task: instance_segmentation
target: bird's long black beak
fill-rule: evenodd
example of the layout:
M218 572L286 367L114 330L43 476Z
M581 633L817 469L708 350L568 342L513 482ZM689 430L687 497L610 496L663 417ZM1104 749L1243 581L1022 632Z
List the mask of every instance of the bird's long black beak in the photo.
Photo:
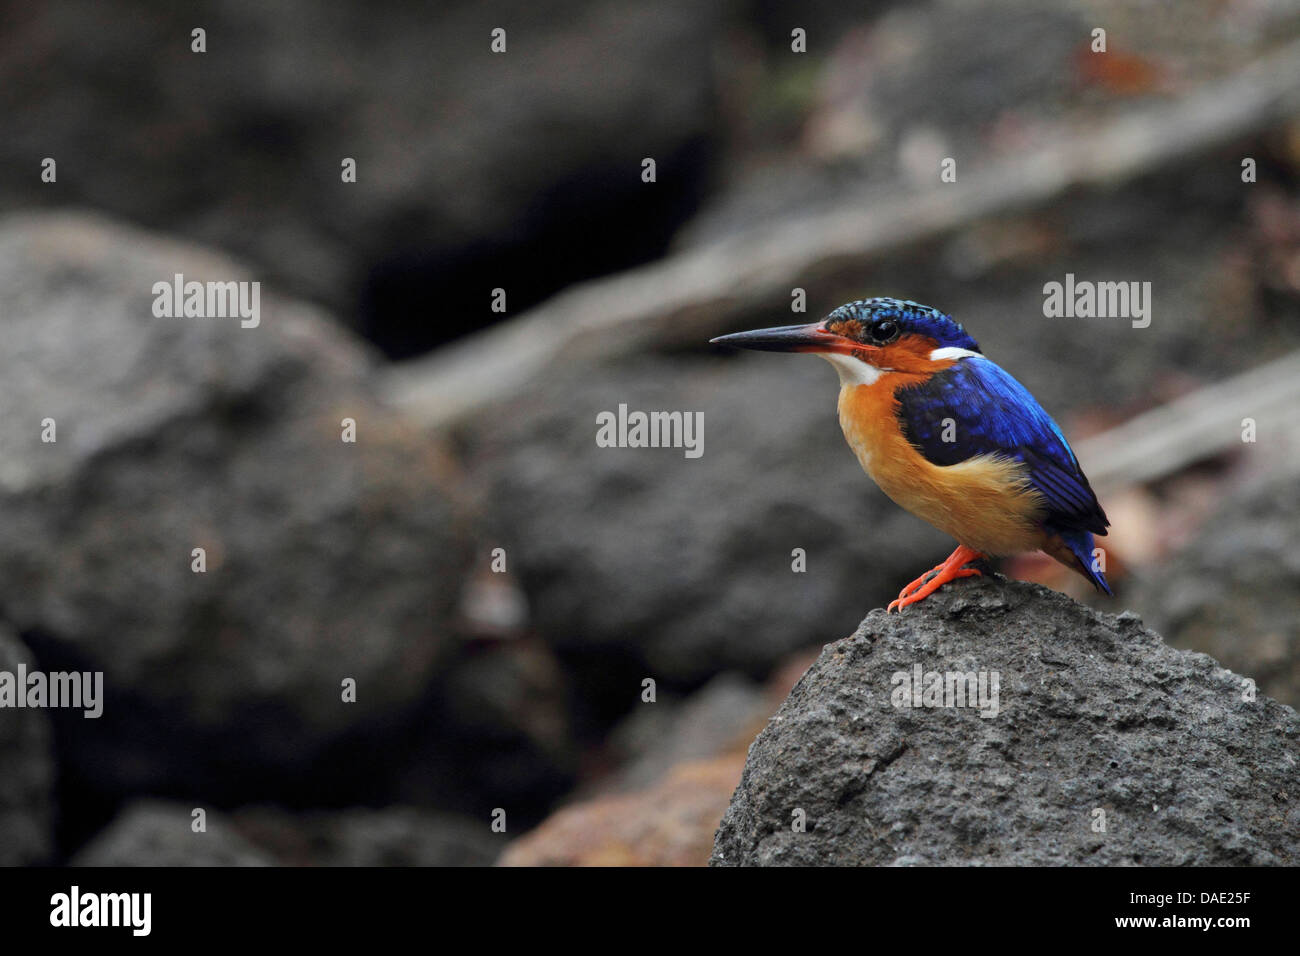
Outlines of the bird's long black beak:
M783 352L811 352L834 351L841 342L841 337L827 331L818 322L809 324L778 327L730 334L711 339L709 343L744 349Z

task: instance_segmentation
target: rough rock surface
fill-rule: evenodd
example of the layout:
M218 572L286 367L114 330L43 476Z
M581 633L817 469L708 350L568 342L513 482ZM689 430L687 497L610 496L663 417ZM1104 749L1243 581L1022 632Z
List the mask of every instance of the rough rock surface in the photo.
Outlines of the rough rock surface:
M136 866L265 866L275 863L271 857L248 842L231 828L227 818L210 810L206 811L205 832L193 832L193 806L150 800L142 800L130 805L102 832L76 854L69 864L76 866L107 867Z
M51 728L47 713L41 709L0 707L0 866L48 863L52 848L54 765ZM16 676L19 663L30 671L40 668L32 655L7 627L0 627L0 671Z
M1134 614L1103 615L1037 585L985 578L955 582L901 616L873 610L852 637L829 645L751 747L743 776L716 837L713 865L824 864L1208 865L1291 864L1300 860L1300 715L1263 695L1247 700L1246 682L1205 655L1171 649ZM897 707L895 674L911 675L918 664L924 672L999 672L997 716L984 717L976 707ZM795 832L800 810L805 832Z
M390 716L418 699L445 648L469 546L454 473L439 445L371 397L367 386L372 356L318 311L262 289L260 325L243 329L237 319L155 317L152 284L181 272L190 281L251 279L225 257L91 218L48 213L0 221L0 315L10 347L0 355L0 439L8 451L0 465L0 604L46 666L105 671L105 713L68 734L67 771L107 792L163 792L179 784L206 801L229 800L256 784L259 769L291 781L307 770L332 771L313 760L322 747L356 725ZM342 679L357 680L356 704L341 702ZM341 441L344 417L357 420L357 443ZM206 572L192 571L192 548L206 549ZM54 420L57 442L42 441L45 420Z

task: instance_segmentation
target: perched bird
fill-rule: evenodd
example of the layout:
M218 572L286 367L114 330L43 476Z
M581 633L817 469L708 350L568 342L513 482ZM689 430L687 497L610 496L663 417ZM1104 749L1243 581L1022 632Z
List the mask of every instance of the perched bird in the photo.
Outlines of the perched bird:
M820 322L737 333L710 340L715 343L749 350L816 353L835 366L841 385L838 404L840 427L865 471L893 501L956 539L959 546L945 562L908 584L888 607L892 611L920 601L951 580L982 573L965 565L984 558L1040 550L1089 579L1100 592L1112 593L1094 557L1094 534L1105 535L1109 522L1060 428L1021 384L981 352L977 343L957 322L936 309L910 301L876 297L844 304Z

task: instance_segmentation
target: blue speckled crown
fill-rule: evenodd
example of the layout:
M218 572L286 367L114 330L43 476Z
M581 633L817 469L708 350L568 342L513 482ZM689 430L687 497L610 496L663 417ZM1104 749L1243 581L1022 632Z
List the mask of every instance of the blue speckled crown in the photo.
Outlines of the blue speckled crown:
M837 308L827 318L831 320L856 319L863 322L870 322L884 318L891 318L899 322L905 332L924 335L934 339L942 347L958 347L980 352L979 345L962 327L949 316L934 308L908 300L879 297L851 302Z

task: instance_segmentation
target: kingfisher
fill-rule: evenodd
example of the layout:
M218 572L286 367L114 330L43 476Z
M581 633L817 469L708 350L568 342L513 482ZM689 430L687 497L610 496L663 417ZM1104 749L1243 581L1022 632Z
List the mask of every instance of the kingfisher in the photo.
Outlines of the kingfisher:
M1102 593L1113 593L1094 555L1094 535L1105 535L1109 522L1061 429L1021 383L983 354L977 342L945 312L912 301L876 297L844 304L818 322L736 333L712 339L713 344L764 351L813 353L831 362L839 377L838 417L844 436L864 470L894 502L954 538L958 545L947 560L906 585L887 610L900 610L922 600L953 579L982 574L969 563L1038 549L1085 577Z

